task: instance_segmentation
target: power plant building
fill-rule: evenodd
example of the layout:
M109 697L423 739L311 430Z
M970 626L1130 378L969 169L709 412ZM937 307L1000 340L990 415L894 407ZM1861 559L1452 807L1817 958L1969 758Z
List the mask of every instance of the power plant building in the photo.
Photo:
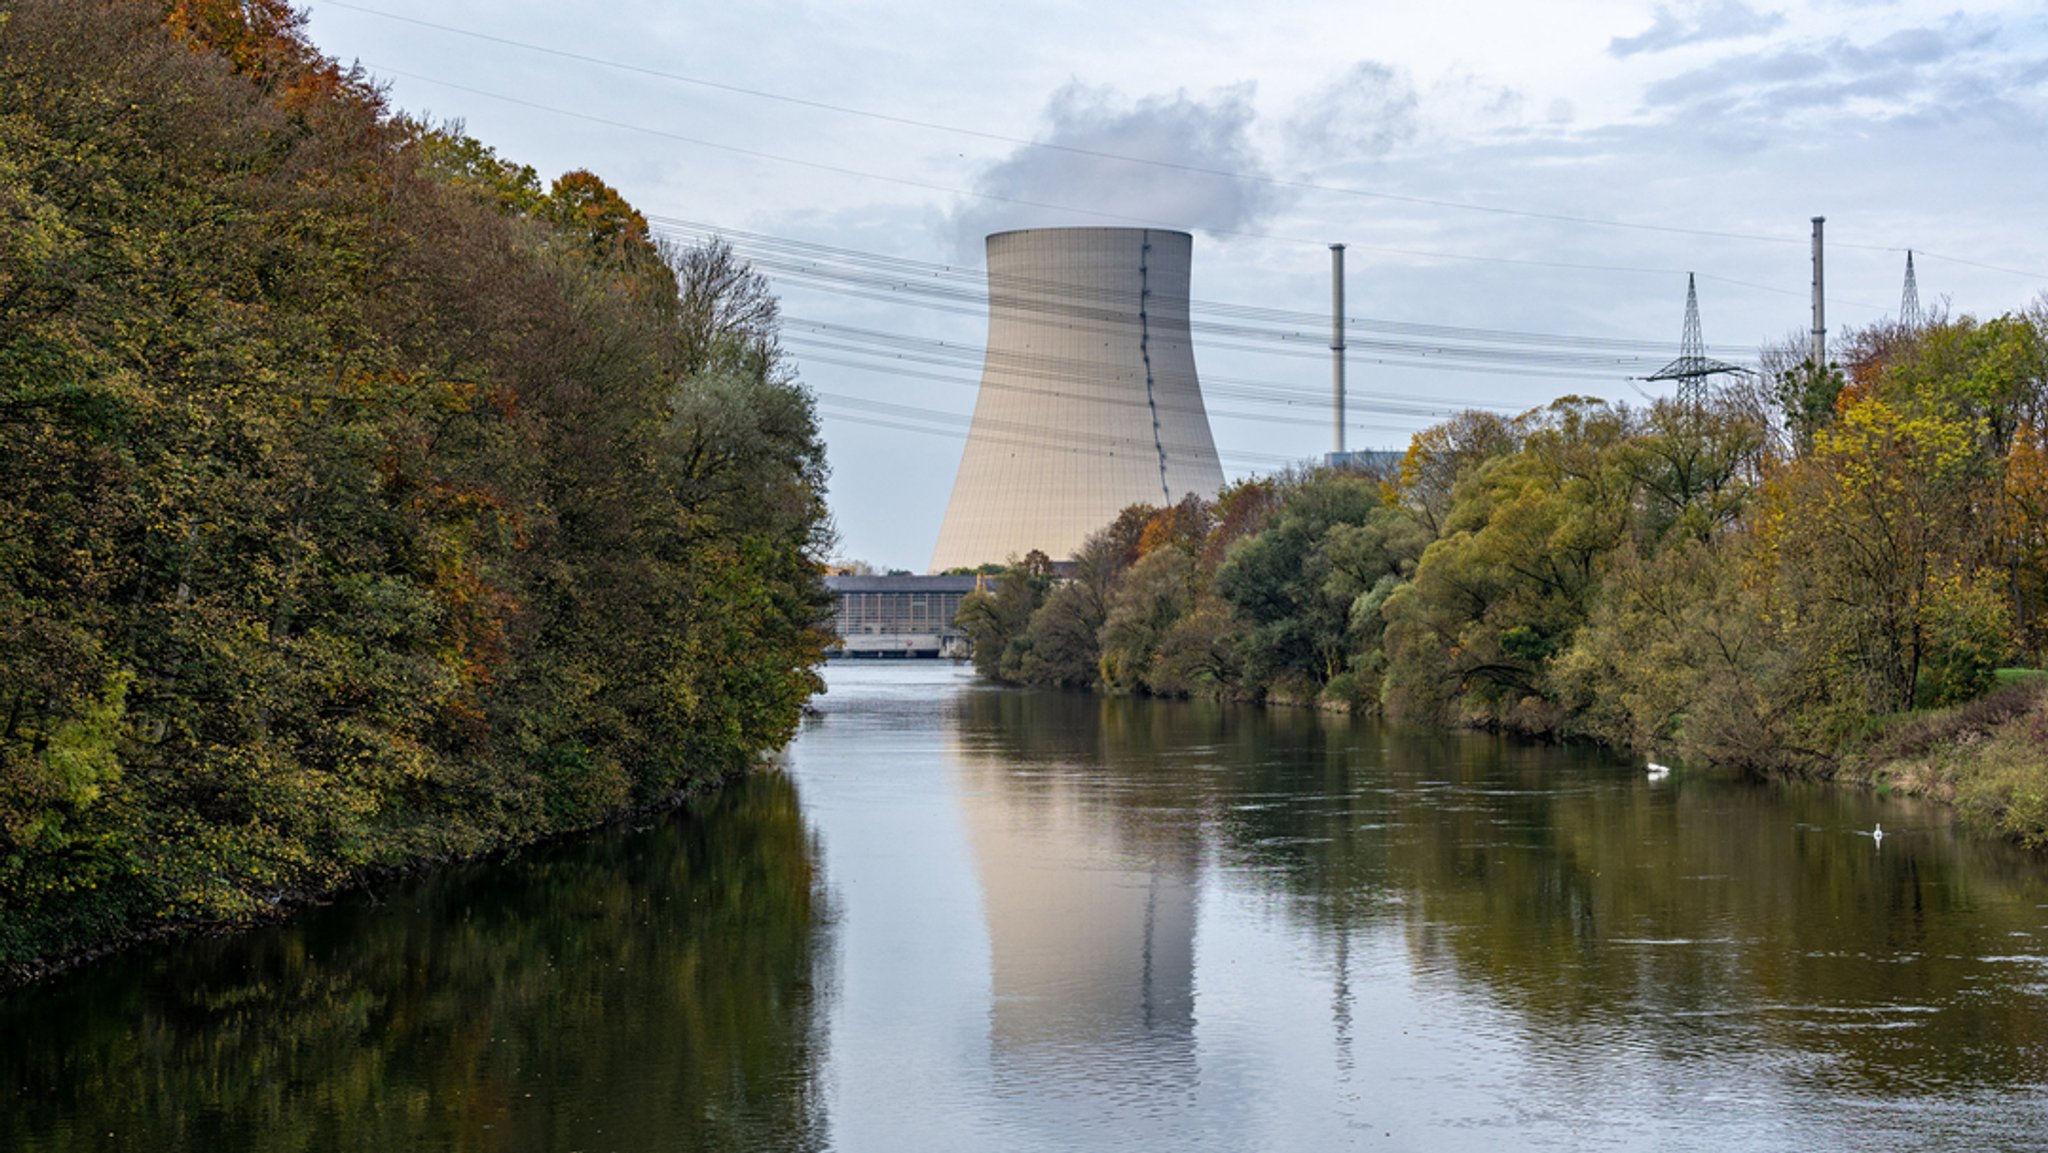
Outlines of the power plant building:
M827 655L853 657L965 657L972 649L966 633L955 622L962 600L982 583L974 576L828 575L823 579L835 602L833 626L837 639Z
M1188 324L1192 237L1184 232L1126 228L1045 228L997 233L988 237L989 331L985 363L973 420L931 565L933 571L1005 561L1037 548L1056 560L1070 557L1085 539L1131 504L1171 505L1191 493L1214 497L1224 481L1198 383Z

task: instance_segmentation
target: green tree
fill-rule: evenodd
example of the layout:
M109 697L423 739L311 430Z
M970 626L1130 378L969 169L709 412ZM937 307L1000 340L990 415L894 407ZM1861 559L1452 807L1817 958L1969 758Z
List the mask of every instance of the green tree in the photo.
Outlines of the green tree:
M1877 398L1850 403L1834 427L1817 435L1812 452L1774 480L1762 530L1781 590L1803 611L1789 631L1794 643L1844 687L1844 703L1879 714L1910 708L1927 655L1927 599L1936 581L1960 564L1973 569L1987 542L1978 516L1993 477L1980 419L1900 410Z
M987 587L978 588L963 598L954 622L968 634L972 646L974 667L979 675L992 679L1011 680L1020 677L1021 645L1032 618L1044 600L1050 584L1049 575L1038 575L1037 566L1014 562Z
M1608 555L1626 539L1635 511L1635 487L1622 461L1635 425L1628 411L1580 398L1566 398L1518 420L1518 450L1486 460L1458 484L1440 536L1425 549L1411 583L1385 599L1387 670L1386 699L1395 711L1420 718L1447 719L1462 717L1539 732L1553 731L1564 719L1547 680L1550 660L1569 646L1590 608Z
M580 824L738 769L791 732L822 648L823 461L809 400L779 360L766 284L721 250L664 260L630 205L595 177L572 173L539 203L534 177L476 142L389 117L371 88L306 45L289 8L273 3L20 2L0 23L0 623L0 966L95 944L140 923L246 915L380 867L473 852Z
M1313 696L1348 665L1350 608L1383 575L1400 572L1401 558L1385 551L1385 531L1357 532L1382 505L1380 486L1369 478L1337 471L1310 475L1288 489L1279 512L1265 529L1234 546L1215 576L1214 589L1244 623L1245 674L1252 688Z
M1197 594L1195 558L1185 549L1161 548L1147 554L1127 571L1111 597L1102 632L1100 671L1102 682L1111 689L1161 692L1161 674L1155 666L1168 634L1191 612Z

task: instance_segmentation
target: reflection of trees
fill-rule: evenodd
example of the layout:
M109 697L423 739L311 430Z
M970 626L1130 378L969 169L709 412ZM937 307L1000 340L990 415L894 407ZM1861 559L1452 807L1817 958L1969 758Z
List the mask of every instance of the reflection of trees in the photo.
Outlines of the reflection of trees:
M1522 1016L1532 1034L1554 1043L1610 1037L1622 1026L1668 1056L1738 1046L1820 1056L1839 1084L1878 1093L2009 1083L2015 1071L2038 1070L2048 1050L2048 1020L2039 1015L2038 974L1985 959L2013 952L2013 934L2035 933L2048 892L2036 864L2004 845L1952 837L1939 814L1831 789L1772 787L1690 777L1652 788L1592 751L1525 745L1484 736L1409 734L1317 713L1038 693L967 693L961 706L962 745L1009 764L1008 795L1026 799L1064 777L1092 781L1088 795L1126 840L1219 838L1218 856L1234 878L1263 887L1336 955L1362 934L1400 932L1423 970L1452 972ZM1850 834L1877 819L1918 826L1875 851L1869 839Z
M2011 952L2011 934L2035 929L2044 888L2038 878L2015 874L2009 849L1958 842L1922 811L1926 826L1877 850L1846 830L1872 821L1867 797L1692 781L1668 791L1627 782L1495 797L1465 794L1454 812L1433 806L1416 812L1392 850L1398 884L1417 895L1406 922L1414 950L1427 961L1448 963L1533 1019L1542 1035L1627 1024L1672 1056L1739 1045L1823 1054L1842 1085L1879 1094L2004 1083L2048 1054L2048 1028L2033 997L1985 987L1998 973L1984 958Z
M823 1025L816 980L826 945L809 838L792 784L779 774L745 778L650 831L594 838L408 884L376 906L359 901L309 914L284 927L108 964L59 989L29 991L0 1009L0 1080L9 1098L0 1115L0 1148L23 1151L94 1149L294 1150L434 1148L540 1150L579 1148L808 1149L824 1145L817 1079Z

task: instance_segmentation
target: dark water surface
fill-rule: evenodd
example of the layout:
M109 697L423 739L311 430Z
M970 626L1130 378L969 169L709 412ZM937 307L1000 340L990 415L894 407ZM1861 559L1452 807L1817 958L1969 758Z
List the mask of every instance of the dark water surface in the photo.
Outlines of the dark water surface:
M947 665L841 665L784 764L668 819L396 886L251 935L143 949L0 1002L0 1150L967 1150L2048 1149L2048 863L1951 832L1943 812L1840 790L1762 786L1685 772L1655 783L1610 756L1479 738L1407 735L1324 715L984 689Z

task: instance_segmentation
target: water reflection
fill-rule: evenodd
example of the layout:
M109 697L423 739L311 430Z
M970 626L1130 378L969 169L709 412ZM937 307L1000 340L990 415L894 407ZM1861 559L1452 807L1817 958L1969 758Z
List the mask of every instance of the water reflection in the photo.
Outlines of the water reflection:
M1039 1094L1052 1089L1118 1107L1136 1102L1155 1107L1183 1099L1194 1082L1194 933L1201 846L1197 829L1131 819L1131 805L1106 800L1092 771L1096 750L1060 750L1059 738L1082 730L1057 725L1044 731L1054 746L1022 772L1014 759L980 754L953 741L948 750L960 772L961 805L981 885L989 939L991 980L990 1043L997 1083Z
M1164 876L1191 902L1206 883L1219 913L1200 920L1203 935L1260 932L1245 916L1281 915L1328 986L1323 1039L1345 1081L1362 1030L1381 1069L1438 1065L1419 1085L1453 1099L1455 1077L1501 1078L1499 1090L1431 1115L1438 1126L1495 1125L1624 1141L1671 1138L1674 1124L1731 1123L1767 1146L1786 1123L1884 1148L1942 1134L1998 1143L2048 1131L2048 959L2041 864L2003 846L1957 837L1939 810L1843 792L1686 775L1655 783L1595 751L1532 747L1480 736L1407 735L1320 714L1014 692L964 694L953 718L991 926L998 1049L1020 1037L1054 1037L1110 1055L1120 1034L1093 1034L1099 1007L1036 994L1038 985L1096 989L1133 1013L1146 878ZM1409 1012L1359 985L1397 980L1460 1021L1463 1034L1415 1042L1373 1029L1372 1014ZM1197 1051L1221 1056L1199 995ZM1890 834L1880 850L1863 831L1881 818ZM1200 878L1205 853L1215 856L1217 875ZM1206 991L1213 969L1204 963L1194 987Z
M402 886L377 901L353 900L272 930L136 954L0 1003L0 1148L12 1151L128 1150L601 1149L816 1149L825 1143L817 1077L820 967L827 951L813 869L815 849L789 778L762 774L641 831L580 841Z
M258 934L134 954L0 1004L0 1150L709 1149L959 1150L1524 1149L2032 1148L2048 1130L2048 895L2043 864L1998 844L1954 836L1940 812L1843 791L1771 787L1682 773L1660 783L1598 753L1463 736L1405 734L1322 714L991 690L942 667L834 668L831 693L788 753L788 776L755 777L675 819L436 878Z

